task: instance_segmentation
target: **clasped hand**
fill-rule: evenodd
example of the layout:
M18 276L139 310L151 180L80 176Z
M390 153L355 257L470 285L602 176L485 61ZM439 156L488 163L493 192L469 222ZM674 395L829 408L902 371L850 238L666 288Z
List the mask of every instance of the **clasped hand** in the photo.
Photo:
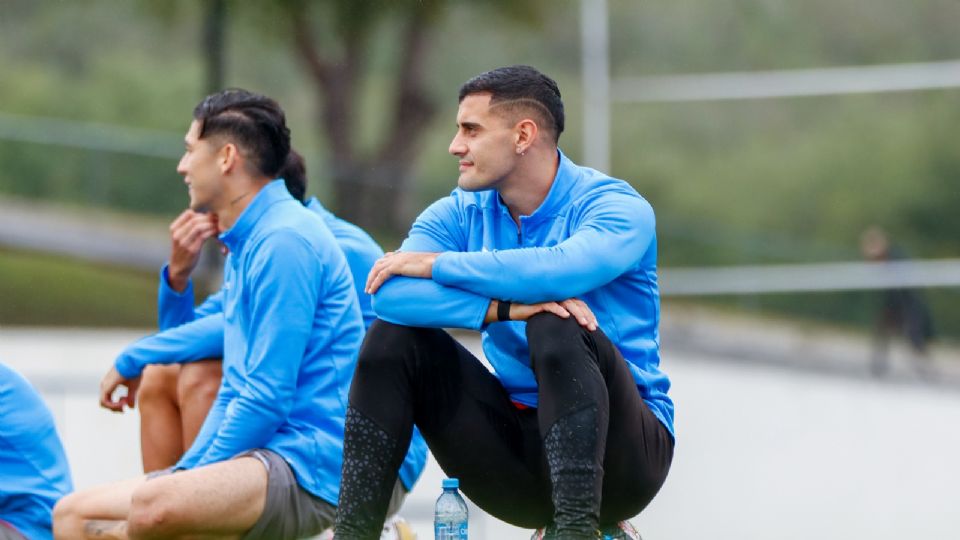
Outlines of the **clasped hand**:
M111 367L109 371L105 374L100 384L100 405L103 407L115 412L123 412L125 406L130 408L134 408L138 389L141 379L140 377L129 379L125 378L119 373L115 367ZM118 398L114 398L114 394L123 385L127 390L126 395Z
M548 312L565 319L572 316L581 327L594 331L598 328L598 322L596 316L586 303L576 297L560 301L552 301L530 304L512 303L509 310L510 320L525 321L534 315L543 312Z
M365 287L365 292L372 295L379 289L386 280L395 275L411 277L431 278L433 265L439 253L413 252L388 252L375 263L369 274Z

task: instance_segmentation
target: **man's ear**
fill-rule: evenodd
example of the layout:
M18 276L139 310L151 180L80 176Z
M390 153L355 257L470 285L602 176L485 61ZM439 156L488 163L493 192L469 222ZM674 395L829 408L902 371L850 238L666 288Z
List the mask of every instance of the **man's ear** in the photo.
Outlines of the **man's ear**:
M242 164L243 158L235 144L231 143L226 143L219 149L217 157L219 166L222 174L227 174Z
M515 127L515 142L517 154L524 154L537 138L539 132L539 128L536 122L530 118L524 118L517 123Z

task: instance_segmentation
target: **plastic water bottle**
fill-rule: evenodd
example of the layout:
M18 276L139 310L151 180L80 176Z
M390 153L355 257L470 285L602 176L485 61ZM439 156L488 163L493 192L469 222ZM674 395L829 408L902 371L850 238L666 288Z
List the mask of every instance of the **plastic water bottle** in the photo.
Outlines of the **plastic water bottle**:
M455 478L448 478L443 480L443 492L437 500L435 508L434 528L435 532L435 540L468 540L468 511L466 503L458 491L459 485L459 480Z

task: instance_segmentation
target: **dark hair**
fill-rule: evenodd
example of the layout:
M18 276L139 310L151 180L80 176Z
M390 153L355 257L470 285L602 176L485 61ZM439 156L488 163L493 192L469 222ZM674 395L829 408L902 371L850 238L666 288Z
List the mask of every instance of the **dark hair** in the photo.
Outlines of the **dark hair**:
M491 106L501 103L505 106L517 109L521 108L535 111L542 123L541 127L552 131L555 143L564 129L564 109L559 88L554 80L530 66L517 65L490 70L474 77L462 85L459 92L459 101L472 94L491 93Z
M283 178L287 189L294 198L303 203L305 195L307 182L305 161L299 153L291 149L288 154L286 159L277 176Z
M208 96L195 107L193 115L200 125L199 138L212 137L222 137L237 145L258 173L273 179L285 160L290 149L290 133L285 123L285 115L280 106L273 99L241 89L228 89Z

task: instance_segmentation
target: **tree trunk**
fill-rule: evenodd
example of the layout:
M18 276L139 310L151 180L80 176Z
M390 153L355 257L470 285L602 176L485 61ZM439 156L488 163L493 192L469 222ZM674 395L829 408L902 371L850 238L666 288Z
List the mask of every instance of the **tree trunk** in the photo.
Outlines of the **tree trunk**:
M359 80L365 66L366 36L365 32L352 32L344 36L343 58L334 63L318 50L303 12L293 14L295 47L317 86L319 96L320 124L330 145L332 162L329 172L332 176L334 200L330 206L343 218L371 231L406 231L409 226L409 196L411 172L426 127L436 110L423 88L424 63L427 51L427 38L431 17L430 7L421 7L410 12L402 39L396 48L398 71L392 99L393 116L376 151L369 156L360 156L355 145L356 112Z
M334 196L337 203L337 214L371 232L381 233L385 232L394 234L405 231L410 227L409 218L404 202L407 196L403 192L409 185L411 162L395 162L390 166L375 166L371 168L357 168L351 173L341 177L334 177Z
M205 91L209 94L222 90L224 85L225 63L225 33L226 11L225 0L207 0L204 4L204 18L203 39L205 54Z
M205 78L205 94L211 94L224 89L225 73L225 44L226 9L225 0L205 0L204 5L204 16L202 34L203 51ZM222 280L222 275L224 259L218 242L208 241L204 246L199 267L200 271L198 277L202 290L211 292L218 289Z

